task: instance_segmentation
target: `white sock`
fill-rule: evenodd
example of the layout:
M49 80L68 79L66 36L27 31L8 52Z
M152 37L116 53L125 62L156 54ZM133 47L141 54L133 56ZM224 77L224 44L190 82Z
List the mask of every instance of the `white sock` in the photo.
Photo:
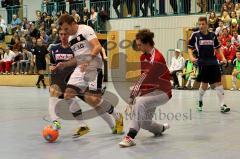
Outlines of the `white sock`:
M69 107L70 112L73 113L77 112L77 111L81 110L81 109L78 103L75 98L72 98L73 101L72 102ZM81 119L78 118L77 120L79 124L80 127L84 127L88 125L83 121L85 120Z
M234 76L232 76L232 86L235 90L237 88L236 85L237 78Z
M224 90L222 85L218 86L215 88L215 89L217 93L217 95L219 99L219 104L221 108L224 104Z
M199 101L203 101L203 97L206 91L204 90L200 87L199 90Z
M105 122L106 120L106 122L112 130L113 127L114 128L115 125L112 119L111 115L108 114L108 113L104 113L99 116L102 118Z
M55 110L57 102L61 99L59 99L56 97L49 97L49 105L48 109L51 120L54 121L58 119L59 118L56 113L56 110Z

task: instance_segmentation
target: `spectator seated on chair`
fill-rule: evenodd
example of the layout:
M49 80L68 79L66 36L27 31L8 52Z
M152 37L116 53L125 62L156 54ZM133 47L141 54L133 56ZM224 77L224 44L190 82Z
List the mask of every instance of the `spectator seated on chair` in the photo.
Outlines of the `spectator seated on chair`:
M237 31L233 31L233 36L231 40L231 44L235 45L236 48L239 48L240 44L240 34L239 36Z
M23 51L22 54L22 60L20 60L20 64L21 74L28 74L28 73L30 69L31 59L32 61L33 56L31 52L30 53L26 47L25 47L21 50Z
M234 65L234 69L232 73L232 86L231 90L235 90L237 89L237 85L236 84L237 80L240 80L240 50L237 50L236 57L236 58L233 63ZM240 89L240 88L238 89L239 91Z
M193 87L193 85L197 76L197 69L198 71L197 65L193 63L188 59L187 61L186 59L185 66L182 73L180 71L178 74L178 79L180 84L180 88L187 89L192 89ZM197 57L197 52L195 49L193 52L193 56L196 57Z
M172 57L171 62L171 66L169 67L170 73L173 78L173 84L174 88L178 88L179 86L179 82L177 77L177 73L182 72L182 71L184 67L184 61L185 61L181 54L181 51L179 49L175 49L175 55Z
M225 27L223 22L220 18L218 22L218 27L216 28L215 33L216 35L221 37L223 32L224 27Z
M236 49L235 45L231 44L231 42L228 38L226 45L227 46L221 46L222 51L228 63L226 65L222 65L223 73L225 75L231 75L232 73L233 67L232 63L236 54L236 51L237 47ZM216 53L216 55L221 64L223 63L222 60L222 58L219 53Z
M15 53L13 51L12 52L8 46L5 48L5 52L1 61L0 62L0 74L10 74L11 65L14 59L15 55Z
M0 43L3 43L4 42L5 34L1 26L0 27Z
M11 65L12 65L12 74L17 75L15 74L19 74L19 71L20 67L19 69L20 60L22 60L22 53L18 51L20 50L15 49L13 51L15 54L15 56L13 61Z

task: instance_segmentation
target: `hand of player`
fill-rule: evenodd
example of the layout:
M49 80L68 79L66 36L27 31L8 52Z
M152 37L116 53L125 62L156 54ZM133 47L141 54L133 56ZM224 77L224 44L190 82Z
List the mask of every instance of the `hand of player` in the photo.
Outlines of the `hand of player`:
M81 72L85 72L86 69L89 64L89 62L84 62L86 63L83 63L79 65L80 69Z
M64 63L63 62L59 62L52 71L55 71L57 69L64 69Z
M229 62L224 58L222 61L223 64L227 64Z
M129 114L133 112L133 105L129 104L128 104L125 109L125 113L128 113Z
M56 65L51 65L50 67L49 65L49 69L52 73L55 69L56 71Z
M198 59L193 57L191 58L190 59L192 63L197 63L197 61Z
M228 60L228 63L231 64L233 62L230 60Z

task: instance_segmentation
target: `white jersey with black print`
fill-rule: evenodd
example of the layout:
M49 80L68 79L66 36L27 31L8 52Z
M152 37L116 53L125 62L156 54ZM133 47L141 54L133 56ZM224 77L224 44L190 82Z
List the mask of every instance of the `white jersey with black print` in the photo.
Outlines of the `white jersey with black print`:
M77 87L84 91L87 87L89 90L96 91L101 90L102 86L102 72L98 70L100 69L101 70L103 64L102 63L102 59L100 54L98 54L95 58L91 60L88 66L91 69L86 69L89 71L86 71L82 72L79 66L76 67L69 80L67 84L73 86ZM91 56L92 47L89 42L90 41L95 38L97 38L96 34L95 33L91 27L84 25L79 25L77 33L69 38L70 45L75 57L77 58L82 55L87 55ZM93 79L92 79L88 77L93 77Z
M91 55L92 47L89 42L90 41L96 38L98 38L97 37L93 29L90 27L86 25L79 25L78 28L77 33L74 35L69 37L69 42L71 46L71 48L74 53L74 55L76 58L82 55ZM96 68L102 68L102 59L100 53L92 60L95 61L95 65L97 62Z

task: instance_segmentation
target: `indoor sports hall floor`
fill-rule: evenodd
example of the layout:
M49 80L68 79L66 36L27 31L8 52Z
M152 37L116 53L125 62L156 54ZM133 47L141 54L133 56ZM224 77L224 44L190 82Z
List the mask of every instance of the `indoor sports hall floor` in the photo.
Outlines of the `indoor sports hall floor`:
M205 103L204 111L200 113L195 111L195 107L197 91L173 91L173 98L165 105L161 107L161 112L167 114L169 119L160 120L158 117L158 122L168 122L172 127L161 137L155 138L149 133L142 130L136 139L137 145L134 147L121 149L118 145L123 136L121 135L112 135L106 124L99 118L97 118L87 121L91 129L90 133L75 141L70 137L77 126L77 121L62 121L63 127L59 140L55 143L46 143L43 139L41 135L42 128L49 123L42 120L43 116L48 114L48 98L49 94L47 89L43 89L18 87L0 87L0 159L100 159L194 159L238 159L240 155L240 104L239 92L235 92L225 91L226 102L233 110L227 114L221 114L217 105L217 98L215 92L210 90L206 94L204 99ZM123 110L125 105L121 100L118 109ZM109 83L108 90L114 92L113 88ZM126 121L126 131L128 126L128 121ZM173 118L173 114L178 116Z

